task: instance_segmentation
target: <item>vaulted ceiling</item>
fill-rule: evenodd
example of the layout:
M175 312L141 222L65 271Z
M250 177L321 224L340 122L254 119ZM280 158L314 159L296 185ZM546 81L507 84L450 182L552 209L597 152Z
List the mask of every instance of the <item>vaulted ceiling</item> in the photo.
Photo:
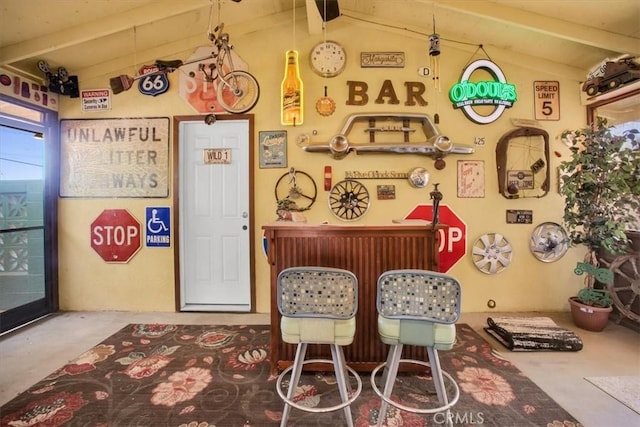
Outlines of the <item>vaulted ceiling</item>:
M107 74L129 67L134 54L140 63L158 58L169 58L177 53L202 44L212 15L221 16L227 26L233 25L234 36L262 31L291 22L292 15L311 33L321 33L322 23L317 6L323 7L324 0L22 0L0 0L0 66L41 78L37 65L38 60L45 60L53 67L64 66L71 73L90 77ZM584 79L589 70L606 58L614 58L628 54L640 57L640 1L635 0L370 0L338 0L340 15L327 25L372 25L391 32L403 32L408 36L425 38L435 29L440 34L442 48L449 46L474 51L480 43L494 60L508 60L548 70L579 81Z

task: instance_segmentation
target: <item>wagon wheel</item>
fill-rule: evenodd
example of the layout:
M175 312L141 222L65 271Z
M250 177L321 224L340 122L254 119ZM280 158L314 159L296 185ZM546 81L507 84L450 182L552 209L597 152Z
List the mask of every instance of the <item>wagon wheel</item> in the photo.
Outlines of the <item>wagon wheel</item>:
M614 274L614 280L607 285L608 289L616 307L624 316L636 322L640 323L640 252L636 252L630 254L619 256L612 261L609 268Z

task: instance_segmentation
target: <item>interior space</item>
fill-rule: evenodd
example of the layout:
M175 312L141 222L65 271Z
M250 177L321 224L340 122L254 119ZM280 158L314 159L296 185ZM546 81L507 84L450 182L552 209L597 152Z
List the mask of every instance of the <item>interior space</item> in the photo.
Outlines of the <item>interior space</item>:
M535 425L609 427L640 425L640 163L640 3L635 0L540 0L64 0L0 0L0 425L180 425L201 427L279 425L302 425L396 425ZM434 394L420 401L420 393L372 389L369 376L384 364L385 382L396 350L404 348L406 359L428 361ZM321 383L295 384L296 354L309 343L307 359L336 360L335 379L305 377L316 365L303 368L303 380ZM179 396L161 389L187 371L201 376L188 379L192 391ZM287 295L285 270L309 267L321 290L300 275ZM120 391L141 387L145 393L117 398L111 383L98 391L89 385L131 379ZM414 413L384 400L400 399L412 408L434 402L433 412ZM383 274L396 271L429 279L386 282ZM207 404L235 394L225 413ZM311 415L326 402L335 402L339 411ZM391 295L403 293L404 300L384 314ZM422 374L393 382L410 388ZM140 410L120 411L130 399L140 404ZM138 372L137 360L149 358L151 366ZM249 396L264 399L258 412ZM362 375L362 390L349 388ZM280 378L291 367L291 383Z

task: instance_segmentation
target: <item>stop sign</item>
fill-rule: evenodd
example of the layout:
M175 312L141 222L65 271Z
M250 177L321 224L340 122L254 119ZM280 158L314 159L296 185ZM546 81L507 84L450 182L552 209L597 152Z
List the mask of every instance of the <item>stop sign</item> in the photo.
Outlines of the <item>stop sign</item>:
M457 263L466 253L467 240L466 237L466 224L459 218L455 212L446 205L439 205L439 223L448 225L448 228L438 230L439 234L439 271L445 273ZM420 219L430 221L433 219L433 206L420 204L405 216L405 219Z
M91 246L106 262L121 263L127 263L141 247L141 226L137 219L130 214L126 209L109 209L104 211L91 223Z

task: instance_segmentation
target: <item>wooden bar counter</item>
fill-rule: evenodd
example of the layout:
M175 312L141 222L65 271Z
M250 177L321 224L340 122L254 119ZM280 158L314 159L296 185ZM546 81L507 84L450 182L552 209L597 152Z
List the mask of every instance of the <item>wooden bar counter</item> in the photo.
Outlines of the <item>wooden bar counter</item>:
M386 270L409 268L438 271L438 230L447 226L439 224L434 231L432 225L422 221L407 224L371 225L313 225L304 223L278 222L262 226L267 240L268 260L270 267L271 297L271 365L274 373L291 365L295 355L295 346L282 342L280 334L280 316L277 306L277 276L285 268L297 266L313 266L342 268L353 272L358 277L358 312L356 316L356 334L353 344L344 348L346 361L356 371L369 372L376 366L386 360L387 348L379 340L377 328L376 293L377 278ZM331 359L328 346L309 345L306 358ZM426 349L407 346L403 357L426 359Z

